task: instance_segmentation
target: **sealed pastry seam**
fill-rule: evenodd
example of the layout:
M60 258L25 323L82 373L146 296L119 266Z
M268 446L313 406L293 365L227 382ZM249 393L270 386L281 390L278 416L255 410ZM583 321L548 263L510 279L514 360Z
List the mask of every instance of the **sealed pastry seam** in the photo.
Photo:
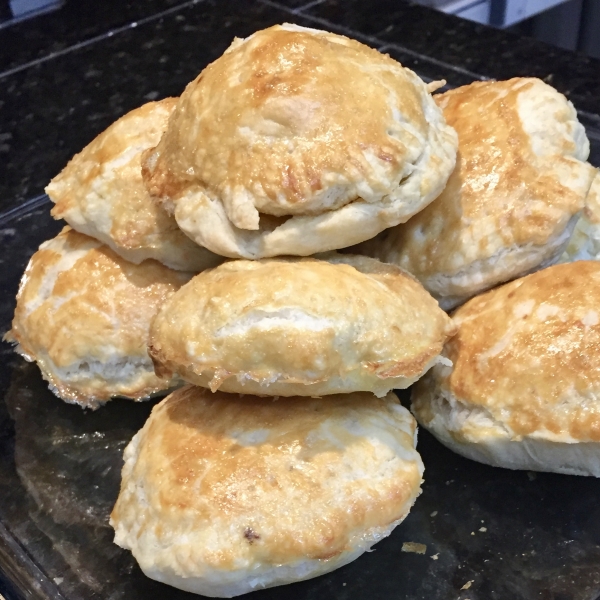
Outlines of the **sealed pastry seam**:
M147 261L140 265L129 264L98 241L66 227L56 238L44 243L31 259L20 284L12 327L4 338L17 344L16 350L27 360L37 362L52 391L63 400L95 409L115 395L140 400L173 387L180 381L176 378L161 379L156 376L146 346L150 321L164 300L189 279L192 275L171 270L155 261Z
M194 243L178 227L175 219L154 202L144 187L141 170L142 152L158 143L176 103L176 98L168 98L158 102L150 102L127 113L101 133L68 163L46 188L46 192L55 205L51 212L54 217L64 219L76 230L99 240L125 259L137 264L150 257L178 270L196 272L219 264L223 259Z
M384 396L390 389L407 387L438 361L445 340L455 332L454 325L415 279L392 265L384 265L372 259L347 255L328 255L324 259L264 259L260 261L234 261L198 275L165 304L152 323L148 349L158 374L176 373L191 383L216 390L263 395L318 395L365 390Z
M174 215L180 227L196 242L225 256L252 258L289 254L304 256L357 243L394 224L403 222L434 199L441 191L455 163L456 133L448 126L424 83L411 71L378 52L344 37L286 24L261 31L242 41L236 40L227 53L206 68L182 95L159 145L144 154L142 172L149 191ZM282 67L278 56L286 56L286 68Z
M458 131L459 143L456 167L441 195L407 223L388 230L360 246L358 251L398 265L413 273L440 302L443 308L450 309L474 295L501 283L556 262L565 248L589 193L596 171L586 160L589 153L589 144L572 104L547 84L532 78L517 78L501 82L478 82L435 96L447 120Z
M131 550L146 575L179 588L209 596L230 597L258 589L318 576L350 562L392 531L406 516L419 493L424 468L415 447L416 422L391 393L381 400L366 392L332 396L329 402L301 397L279 401L232 395L188 387L173 394L155 408L149 420L126 449L121 491L111 517L116 543Z
M549 267L472 299L455 312L454 321L458 328L458 334L446 344L443 354L452 361L452 367L436 366L413 388L412 410L418 421L452 449L468 457L499 466L600 476L600 461L596 459L600 433L600 364L597 359L600 327L600 263L593 261L579 261Z

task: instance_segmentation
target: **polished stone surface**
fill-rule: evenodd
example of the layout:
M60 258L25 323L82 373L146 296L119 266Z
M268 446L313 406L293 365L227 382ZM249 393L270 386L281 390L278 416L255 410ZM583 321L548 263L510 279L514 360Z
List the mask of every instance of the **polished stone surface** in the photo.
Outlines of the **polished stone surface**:
M185 0L146 0L142 2L134 0L104 0L100 2L82 2L78 0L67 0L59 10L37 16L30 20L18 22L0 31L0 75L4 72L22 67L31 62L62 51L74 45L85 43L99 36L106 35L109 31L128 26L148 18L155 18L158 14L189 2Z

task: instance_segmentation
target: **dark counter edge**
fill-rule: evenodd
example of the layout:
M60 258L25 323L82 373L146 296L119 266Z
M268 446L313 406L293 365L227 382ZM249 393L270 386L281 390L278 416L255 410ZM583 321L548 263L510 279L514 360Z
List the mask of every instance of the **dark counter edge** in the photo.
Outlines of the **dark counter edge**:
M66 600L57 587L32 559L6 527L0 521L0 594L5 594L5 600ZM26 201L22 204L0 214L0 227L8 225L13 221L45 204L51 204L48 196L44 194Z
M0 226L6 225L24 215L36 209L45 204L51 204L49 197L45 194L41 194L25 201L18 205L1 212L0 213Z
M0 584L5 582L8 587L5 591L8 595L7 600L65 600L64 596L59 592L56 586L40 569L4 525L0 522Z

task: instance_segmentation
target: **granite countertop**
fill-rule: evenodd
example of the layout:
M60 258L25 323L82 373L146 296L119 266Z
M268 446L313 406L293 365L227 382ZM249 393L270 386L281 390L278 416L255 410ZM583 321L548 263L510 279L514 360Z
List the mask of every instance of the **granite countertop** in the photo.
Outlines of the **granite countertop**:
M180 93L189 81L228 46L234 36L245 36L260 28L287 21L348 34L384 51L428 78L445 77L453 87L478 79L531 75L545 79L572 99L588 129L600 128L600 61L593 59L397 0L352 1L254 0L240 4L231 0L147 0L143 2L110 0L97 3L70 2L62 9L0 30L0 213L42 194L47 181L60 171L69 158L118 117L146 101ZM599 165L600 156L594 155L591 160Z
M122 114L147 101L179 94L207 63L218 57L236 36L243 37L265 27L286 21L349 35L392 55L427 79L445 79L451 87L482 79L537 75L571 98L592 142L591 162L600 167L600 61L397 0L246 0L107 0L92 3L72 0L62 9L0 30L0 243L3 247L0 310L0 336L11 318L18 281L30 253L62 227L50 218L43 188L71 157ZM599 479L498 470L463 459L444 448L425 432L420 432L419 449L427 468L423 493L399 533L379 543L374 552L323 578L252 594L252 598L298 600L404 598L412 600L597 600L600 593L600 510L597 503ZM0 568L9 574L29 598L110 599L191 598L144 577L129 554L115 547L106 520L118 488L122 448L147 417L153 403L114 402L92 415L55 400L34 366L17 359L5 343L0 346ZM403 540L425 543L427 555L402 553ZM12 600L13 591L3 587L0 573L0 592ZM10 549L1 542L15 539Z

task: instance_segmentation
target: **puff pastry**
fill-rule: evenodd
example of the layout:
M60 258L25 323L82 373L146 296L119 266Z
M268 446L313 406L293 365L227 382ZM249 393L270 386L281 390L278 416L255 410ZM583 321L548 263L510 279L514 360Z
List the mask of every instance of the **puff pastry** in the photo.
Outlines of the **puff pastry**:
M370 391L381 397L393 388L406 388L438 361L444 341L455 331L451 321L416 280L397 267L367 258L331 254L325 257L329 261L312 259L263 259L259 261L232 261L198 275L165 303L151 325L149 351L158 373L165 376L173 372L194 384L235 393L290 396L298 395L311 396L357 391Z
M63 400L93 409L117 395L139 400L174 386L178 380L172 378L162 379L155 375L146 347L150 321L164 301L190 278L190 274L172 270L152 259L136 265L127 262L98 241L66 227L56 238L44 243L31 259L21 280L12 327L4 339L18 343L17 351L29 361L36 361L53 392Z
M409 218L433 200L443 188L456 160L456 134L446 123L422 79L391 58L343 36L287 24L259 31L245 40L236 39L227 51L187 86L157 147L146 152L142 170L148 189L174 215L180 227L198 243L223 256L254 259L287 254L304 256L357 243Z
M284 401L211 392L190 386L177 391L155 407L148 421L125 450L121 491L111 517L117 544L132 551L145 575L184 590L214 597L230 597L267 587L315 577L349 563L387 535L405 518L420 491L423 466L415 447L415 421L392 393L381 399L362 392L331 397L326 403L319 399L291 398Z
M412 410L420 424L430 430L441 442L460 454L478 461L502 467L574 474L600 476L600 303L600 262L580 261L547 268L474 298L456 311L454 318L459 333L445 345L444 354L453 366L435 366L414 388Z
M357 250L398 265L414 274L439 301L443 308L450 309L479 292L557 261L564 249L581 210L596 170L585 162L589 153L589 143L572 104L562 95L539 79L518 78L499 82L478 82L435 96L448 122L458 131L459 147L456 167L443 193L431 204L407 223L383 232L380 237Z
M597 172L586 198L584 210L574 229L573 233L563 254L559 262L569 262L577 260L596 260L600 259L600 174Z
M102 241L121 256L137 264L148 258L155 259L172 268L185 271L197 272L220 263L223 259L195 243L180 230L175 220L151 199L144 186L141 173L141 153L158 143L176 103L176 98L168 98L159 102L150 102L124 115L98 136L68 163L61 173L54 178L46 188L46 192L55 205L51 213L56 219L63 219L76 230Z

